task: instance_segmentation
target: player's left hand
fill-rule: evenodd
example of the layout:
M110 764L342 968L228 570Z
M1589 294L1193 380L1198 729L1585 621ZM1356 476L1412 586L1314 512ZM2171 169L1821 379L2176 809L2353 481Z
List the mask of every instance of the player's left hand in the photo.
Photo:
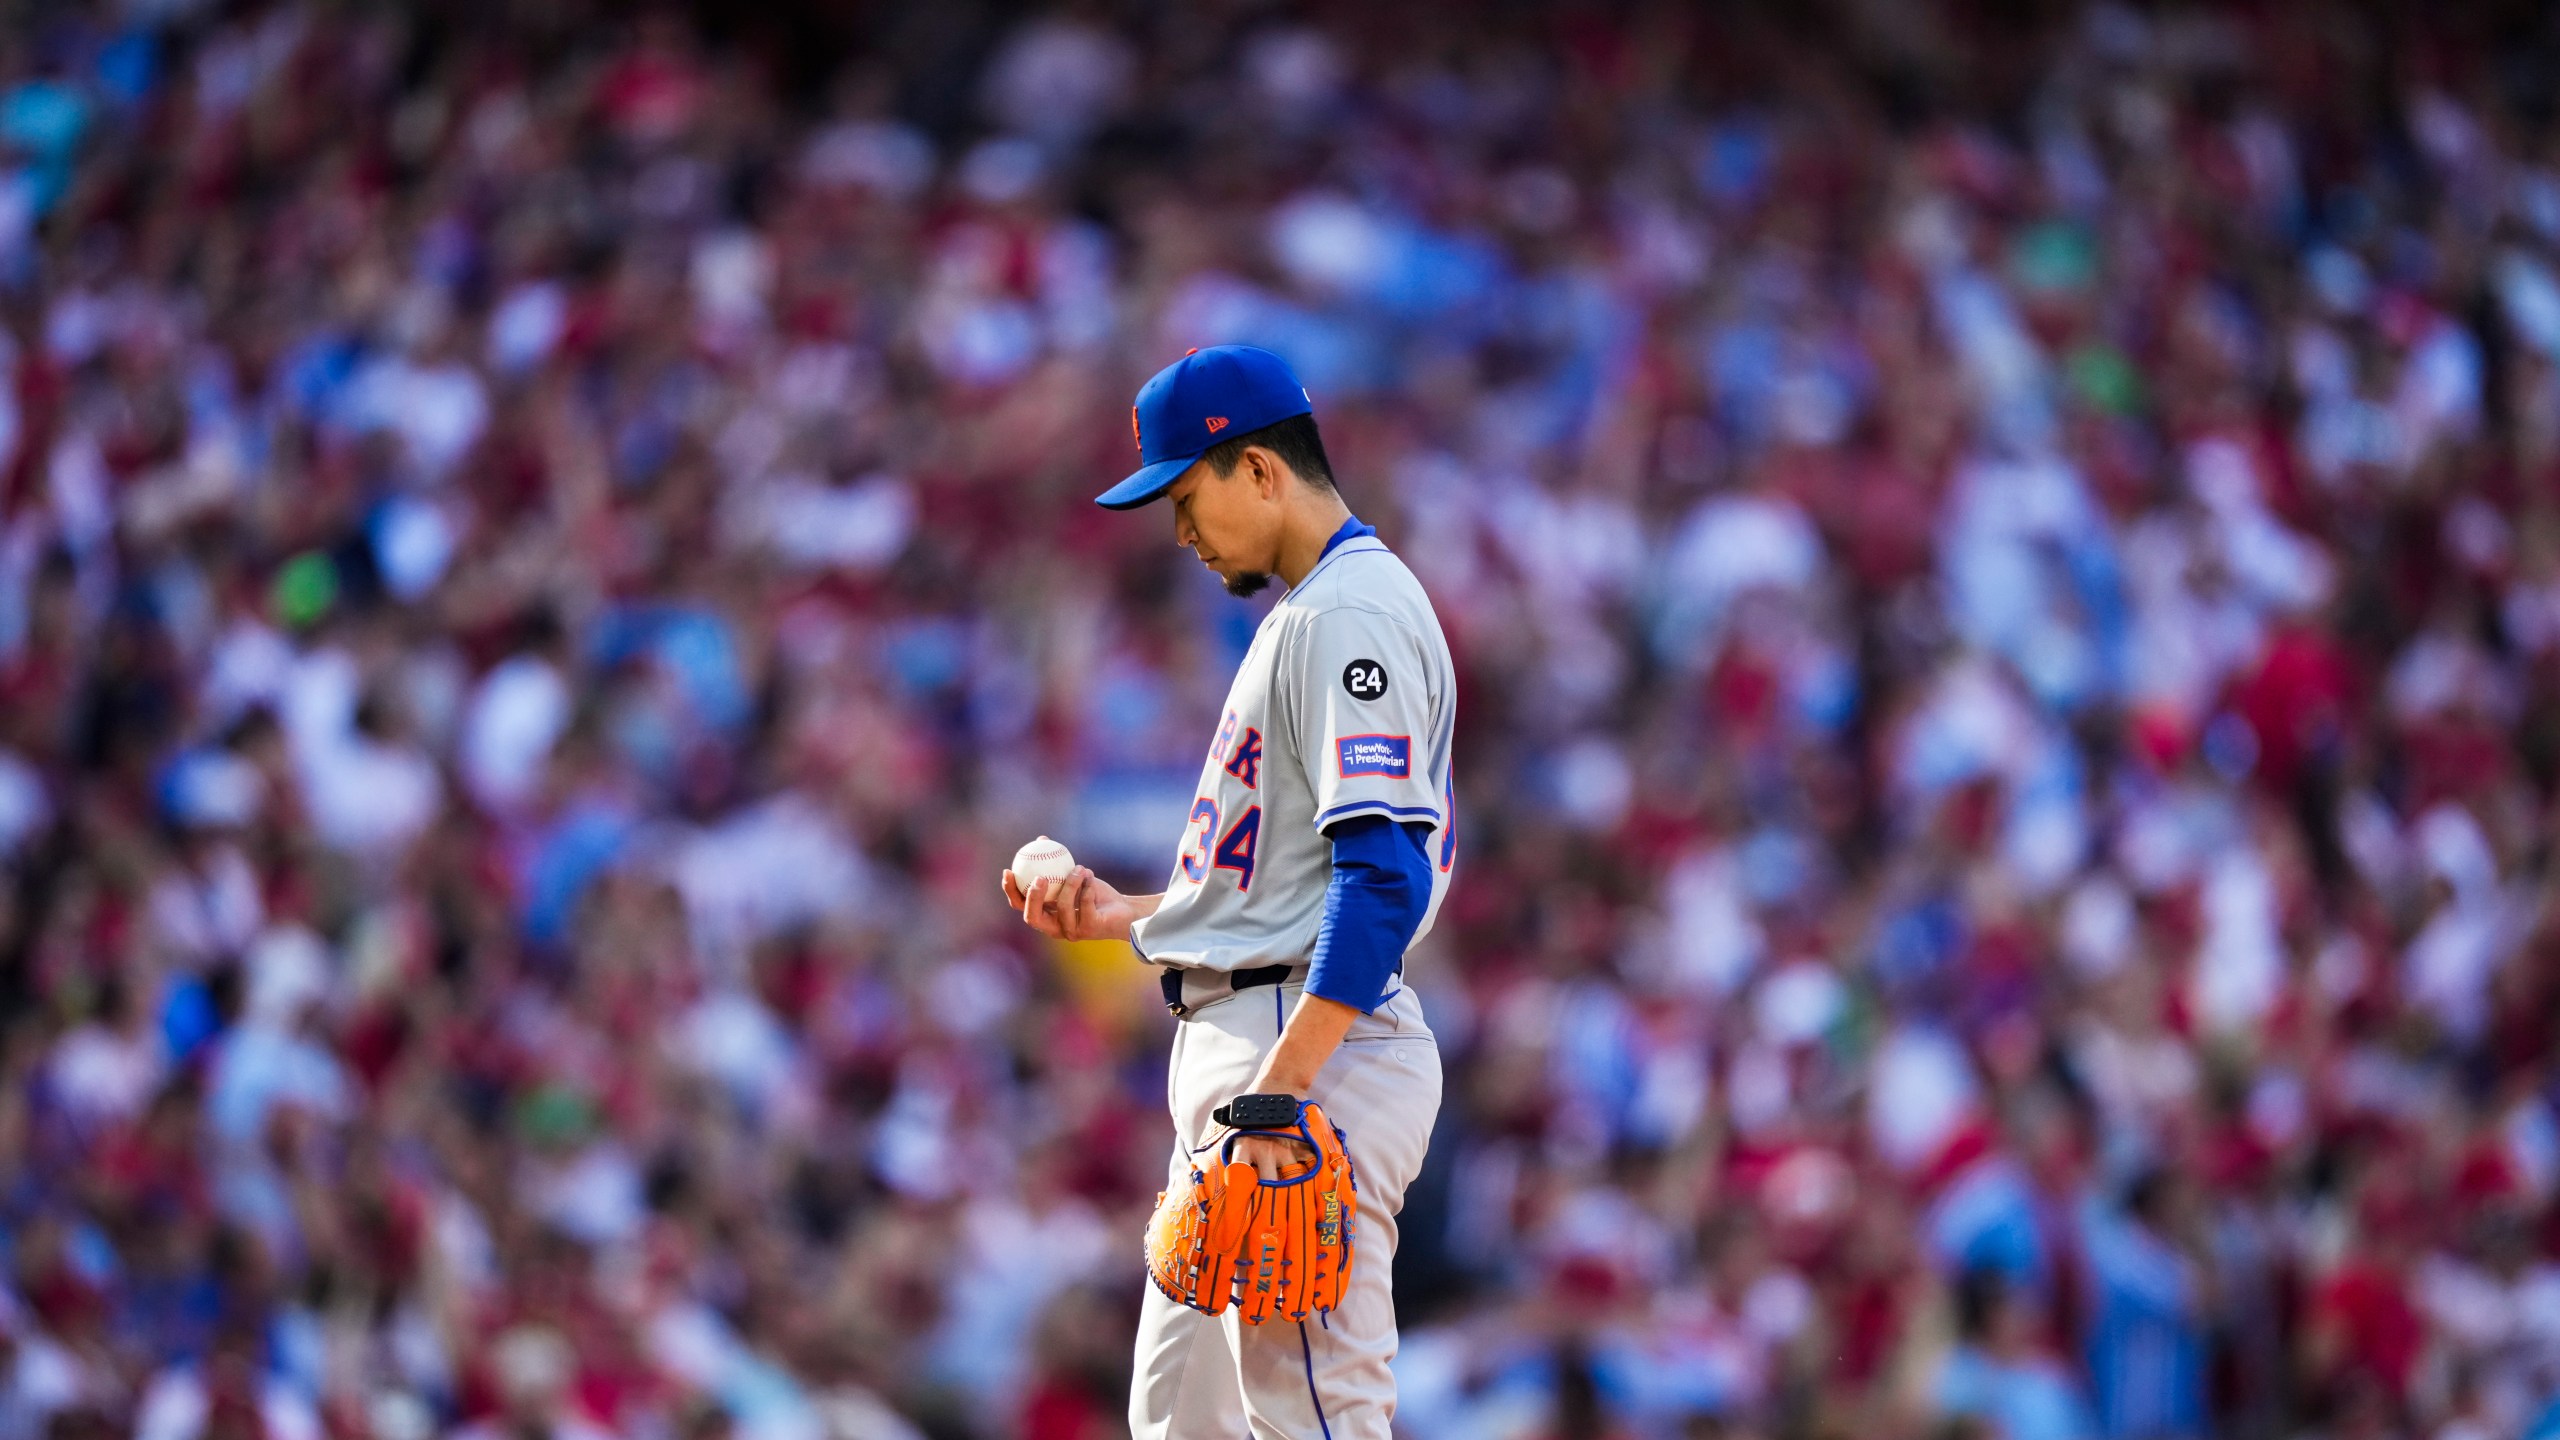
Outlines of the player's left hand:
M1264 1132L1239 1135L1232 1150L1232 1159L1252 1165L1261 1180L1280 1180L1292 1178L1312 1168L1315 1163L1315 1151L1296 1137Z

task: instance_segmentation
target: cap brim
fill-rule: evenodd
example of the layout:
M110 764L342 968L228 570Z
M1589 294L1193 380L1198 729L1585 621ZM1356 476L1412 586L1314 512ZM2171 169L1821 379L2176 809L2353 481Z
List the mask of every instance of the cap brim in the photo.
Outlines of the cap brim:
M1096 503L1106 509L1125 510L1141 507L1158 498L1197 460L1197 455L1164 460L1143 467L1095 499Z

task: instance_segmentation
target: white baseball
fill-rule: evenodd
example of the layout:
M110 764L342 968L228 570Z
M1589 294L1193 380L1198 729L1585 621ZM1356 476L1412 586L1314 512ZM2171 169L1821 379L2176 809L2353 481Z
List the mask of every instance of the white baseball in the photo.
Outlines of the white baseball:
M1076 863L1068 847L1042 834L1020 848L1013 859L1011 870L1018 884L1027 890L1033 882L1044 879L1061 883L1075 871Z

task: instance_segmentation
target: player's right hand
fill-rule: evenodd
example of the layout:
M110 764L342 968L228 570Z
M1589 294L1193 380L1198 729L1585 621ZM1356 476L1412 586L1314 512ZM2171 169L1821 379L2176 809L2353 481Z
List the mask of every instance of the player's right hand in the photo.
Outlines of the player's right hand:
M1008 904L1021 913L1026 923L1044 935L1058 940L1128 939L1141 912L1126 896L1094 875L1089 867L1079 866L1064 881L1034 880L1026 892L1010 869L1003 872L1002 885Z

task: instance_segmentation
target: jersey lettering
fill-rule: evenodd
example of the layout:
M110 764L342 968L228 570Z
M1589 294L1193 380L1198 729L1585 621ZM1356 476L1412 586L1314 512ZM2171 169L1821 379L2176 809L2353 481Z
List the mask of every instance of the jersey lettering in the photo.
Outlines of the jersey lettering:
M1214 853L1214 868L1235 870L1239 876L1237 887L1240 892L1249 890L1252 880L1262 812L1261 806L1252 806L1243 813L1219 842Z
M1229 774L1237 778L1249 789L1257 788L1263 754L1263 733L1257 728L1248 726L1244 730L1242 739L1236 743L1232 753L1223 768Z
M1219 762L1223 757L1229 742L1233 738L1239 723L1238 713L1230 709L1226 714L1209 751L1209 758L1212 763Z

